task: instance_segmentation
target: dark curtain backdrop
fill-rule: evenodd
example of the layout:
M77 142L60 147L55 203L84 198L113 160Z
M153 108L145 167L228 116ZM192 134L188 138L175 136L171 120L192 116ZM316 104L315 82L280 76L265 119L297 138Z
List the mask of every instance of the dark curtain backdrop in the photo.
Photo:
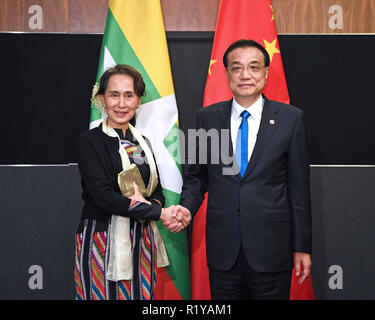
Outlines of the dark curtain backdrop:
M0 130L2 149L0 164L11 164L30 163L35 164L76 163L75 142L79 133L88 128L91 90L96 78L102 35L44 34L1 34L0 85L3 100L2 123ZM375 62L372 56L375 48L374 35L280 35L279 39L291 101L295 105L304 110L308 133L309 150L312 164L375 164L375 148L370 147L375 137L375 132L372 128L375 111L372 95L373 74ZM205 82L214 33L208 32L168 32L167 36L176 96L179 110L181 130L194 127L195 113L202 105Z

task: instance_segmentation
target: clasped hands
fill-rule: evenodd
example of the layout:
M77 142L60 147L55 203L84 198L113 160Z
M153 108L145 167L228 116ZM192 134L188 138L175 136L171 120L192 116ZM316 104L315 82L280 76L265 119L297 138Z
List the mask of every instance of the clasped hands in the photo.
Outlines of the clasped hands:
M170 231L174 233L178 233L189 225L191 220L191 216L190 211L186 208L179 205L173 205L167 208L163 208L161 214L160 219L165 227Z
M191 216L190 211L186 208L179 205L173 205L167 208L163 208L161 214L160 219L165 227L170 231L174 233L178 233L189 225L191 220ZM133 182L134 194L130 199L145 203L151 205L151 203L144 198L139 191L138 187L135 182Z

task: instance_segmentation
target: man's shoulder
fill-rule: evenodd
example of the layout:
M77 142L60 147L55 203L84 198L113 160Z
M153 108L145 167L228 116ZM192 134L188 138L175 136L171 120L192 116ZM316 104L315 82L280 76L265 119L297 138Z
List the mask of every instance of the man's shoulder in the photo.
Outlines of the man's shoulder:
M266 99L268 100L266 100L272 108L274 108L278 109L282 112L288 114L301 115L303 112L304 111L300 108L296 106L284 103L278 101Z
M208 106L201 109L197 112L201 115L211 114L214 113L218 111L224 111L228 108L231 108L232 99L224 101L222 101L209 105Z

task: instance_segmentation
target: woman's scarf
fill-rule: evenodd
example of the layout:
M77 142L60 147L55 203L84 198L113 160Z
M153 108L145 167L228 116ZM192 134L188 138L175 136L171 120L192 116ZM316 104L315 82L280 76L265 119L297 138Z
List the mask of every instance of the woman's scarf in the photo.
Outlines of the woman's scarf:
M127 280L131 280L133 275L132 260L132 249L130 237L130 218L118 215L111 215L109 243L110 249L109 258L106 275L108 280L114 281ZM146 196L151 196L158 183L158 177L155 163L152 152L140 133L129 123L129 128L133 136L138 142L144 152L150 168L150 176L148 185L146 191ZM157 267L163 267L169 265L168 259L164 244L159 231L156 225L155 221L150 221L150 225L153 231L157 254ZM102 121L102 131L108 136L117 138L119 143L119 153L121 158L123 171L131 165L129 157L124 147L121 145L120 138L115 130L107 125L107 118Z

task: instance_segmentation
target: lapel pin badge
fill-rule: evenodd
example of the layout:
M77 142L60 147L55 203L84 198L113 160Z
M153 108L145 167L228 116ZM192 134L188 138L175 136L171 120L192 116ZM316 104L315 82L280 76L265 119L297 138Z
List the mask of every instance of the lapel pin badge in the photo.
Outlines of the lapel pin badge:
M272 119L268 122L272 125L275 124L275 120Z

